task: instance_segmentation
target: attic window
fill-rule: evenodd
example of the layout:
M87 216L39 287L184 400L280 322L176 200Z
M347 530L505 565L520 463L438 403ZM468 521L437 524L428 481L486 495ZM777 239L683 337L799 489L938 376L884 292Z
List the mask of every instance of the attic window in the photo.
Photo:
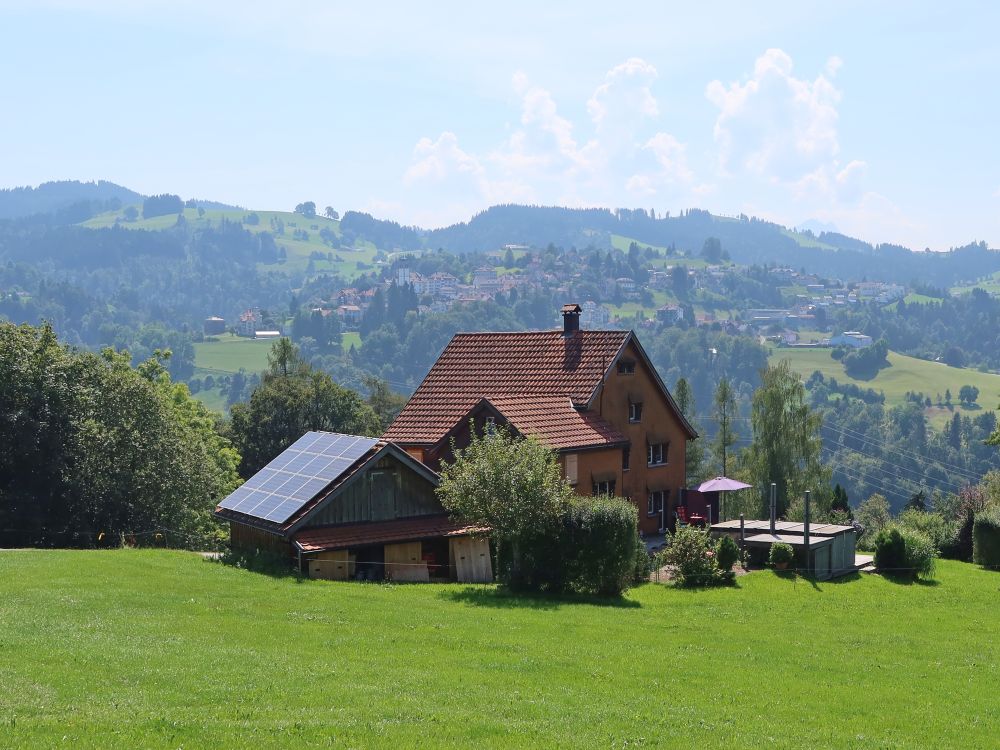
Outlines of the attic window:
M634 375L636 362L632 360L623 360L618 361L617 371L619 375Z

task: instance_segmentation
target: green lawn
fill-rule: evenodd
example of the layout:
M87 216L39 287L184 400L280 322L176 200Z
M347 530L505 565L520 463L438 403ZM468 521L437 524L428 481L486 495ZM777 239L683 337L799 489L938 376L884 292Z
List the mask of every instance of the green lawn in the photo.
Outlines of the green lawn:
M980 288L995 296L1000 296L1000 270L973 284L953 287L950 291L955 295L967 294L976 288Z
M935 583L904 585L865 575L839 583L809 584L762 571L739 579L739 588L686 592L648 583L614 605L555 599L509 598L486 586L353 584L273 578L209 562L192 553L130 551L0 551L0 746L9 747L622 747L995 747L1000 730L1000 622L996 615L1000 576L962 563L942 562Z
M957 395L962 385L973 385L980 389L979 402L984 408L993 409L1000 400L1000 375L953 367L892 352L888 356L891 367L882 369L873 380L856 380L847 376L841 363L830 357L831 350L825 348L815 349L771 348L771 360L788 359L792 367L806 379L816 370L843 383L852 382L862 387L884 392L887 404L902 404L906 391L921 392L935 400L938 393L943 394L950 388L957 406Z
M264 371L267 367L267 355L274 343L274 339L252 339L228 334L217 335L218 341L195 342L195 367L203 371L200 376L210 373L214 375L235 373L242 369L248 373Z

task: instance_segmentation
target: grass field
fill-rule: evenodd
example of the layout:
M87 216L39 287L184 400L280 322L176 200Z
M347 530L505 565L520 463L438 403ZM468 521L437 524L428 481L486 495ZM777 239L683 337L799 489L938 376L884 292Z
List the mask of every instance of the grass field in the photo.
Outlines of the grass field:
M218 341L195 342L195 367L203 372L199 375L212 374L231 374L243 369L248 373L261 372L267 368L267 355L274 343L274 339L251 339L227 333L216 336Z
M933 583L905 585L866 575L838 583L809 584L762 572L740 578L738 588L686 592L648 583L613 603L503 596L492 587L334 583L269 577L208 562L191 553L130 551L0 551L0 746L9 747L614 747L995 747L1000 727L1000 624L995 613L1000 576L962 563L943 562Z
M970 285L953 287L950 291L955 295L967 294L976 288L980 288L995 296L1000 296L1000 271L998 271Z
M962 385L973 385L980 389L979 402L985 409L993 409L1000 401L1000 375L953 367L892 352L887 356L891 366L881 370L873 380L857 380L847 376L841 364L830 356L831 349L813 349L771 348L771 360L788 359L792 367L806 379L816 370L843 383L852 382L862 387L884 392L887 404L902 404L906 391L921 392L935 400L938 393L943 394L949 388L957 405L957 395Z
M216 226L223 220L238 222L251 213L256 213L260 221L255 225L243 224L245 229L255 232L267 231L273 232L271 220L280 220L284 225L284 234L275 237L277 243L286 249L286 262L275 264L257 264L261 270L268 270L306 272L309 266L311 253L333 254L335 260L313 259L313 276L327 271L351 279L358 277L373 263L376 249L371 243L362 242L352 249L342 248L334 249L323 243L319 231L326 227L340 237L339 222L321 216L311 219L292 212L227 209L207 209L201 217L195 208L184 208L184 217L189 226L197 228ZM177 214L146 219L140 218L133 222L120 221L120 226L130 229L162 230L174 226L177 220ZM100 214L83 223L84 227L97 228L113 226L123 216L121 210ZM296 230L307 233L308 239L296 239L292 236Z

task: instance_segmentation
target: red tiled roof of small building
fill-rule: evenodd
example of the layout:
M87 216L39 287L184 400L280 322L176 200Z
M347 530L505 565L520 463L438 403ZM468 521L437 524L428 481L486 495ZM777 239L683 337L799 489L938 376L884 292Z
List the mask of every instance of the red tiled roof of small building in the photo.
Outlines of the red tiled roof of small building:
M523 435L536 437L547 446L556 450L571 448L586 448L604 445L609 446L628 443L628 439L597 413L589 410L582 411L575 409L567 396L527 396L493 397L487 400Z
M562 330L532 332L460 333L455 335L396 419L384 435L385 439L405 444L432 444L438 441L484 397L565 396L577 407L586 406L616 356L631 334L627 331L580 330L566 337Z
M292 541L304 552L315 552L433 538L487 533L490 529L453 521L446 515L435 515L337 526L306 529L295 534Z

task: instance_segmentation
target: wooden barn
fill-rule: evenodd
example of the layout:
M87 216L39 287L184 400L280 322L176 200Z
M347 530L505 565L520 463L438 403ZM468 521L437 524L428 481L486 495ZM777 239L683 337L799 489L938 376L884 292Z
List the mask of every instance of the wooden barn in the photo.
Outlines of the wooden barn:
M216 509L216 516L229 522L232 548L251 551L262 550L289 556L311 577L341 580L445 581L487 582L493 579L487 530L452 522L434 494L439 476L390 441L326 432L308 432L224 500Z

